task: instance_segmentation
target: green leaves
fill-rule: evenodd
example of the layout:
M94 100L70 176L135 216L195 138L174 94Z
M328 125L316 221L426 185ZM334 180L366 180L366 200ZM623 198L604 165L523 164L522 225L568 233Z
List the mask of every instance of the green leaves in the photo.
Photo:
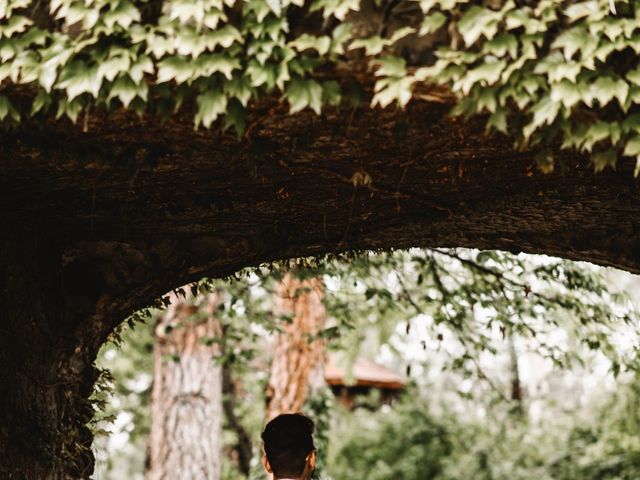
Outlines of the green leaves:
M20 118L20 114L5 95L0 95L0 120L5 120L3 119L9 118L15 122L19 122Z
M308 107L312 109L317 114L321 114L323 90L321 85L317 81L313 80L294 79L289 84L284 96L288 100L290 107L290 112L295 113L299 112Z
M402 107L406 106L410 100L412 95L412 87L416 80L412 77L406 75L406 63L404 59L394 56L387 56L380 58L379 65L376 75L384 78L377 81L374 90L375 94L372 100L372 106L378 105L383 108L395 102Z
M492 10L474 5L465 12L458 24L458 30L462 36L467 46L471 46L482 36L489 40L495 36L498 30L498 24L501 17L499 13Z
M415 30L411 27L405 27L395 31L390 38L385 38L375 35L371 37L358 39L353 41L350 46L350 50L354 50L364 48L367 56L374 56L378 55L384 51L384 49L391 46L401 39L415 32Z
M212 124L225 110L227 106L227 99L223 92L213 90L209 90L197 96L197 104L198 108L195 118L195 126L202 124L205 128L209 128Z
M608 76L596 78L598 79L593 82L586 98L588 105L594 100L597 100L600 106L603 107L607 105L613 98L617 99L620 105L624 105L626 101L629 90L628 84L623 79L616 79Z
M94 98L98 97L102 83L103 78L97 65L90 66L81 61L77 61L72 63L63 71L57 84L57 88L66 90L67 100L70 102L83 93L90 93Z
M436 12L432 14L425 16L420 26L419 35L425 35L433 33L440 29L444 25L448 18L441 12Z
M172 112L187 98L200 98L196 124L210 126L221 115L226 126L241 126L249 100L273 94L287 101L293 114L309 107L318 114L325 104L340 105L343 96L336 78L327 79L327 72L339 72L365 57L371 74L377 77L370 105L385 107L392 105L407 106L420 82L444 85L460 98L454 113L468 116L488 111L487 128L513 134L516 146L558 142L565 148L575 148L597 155L598 164L610 164L612 148L620 156L636 157L629 145L637 131L626 126L640 106L640 68L636 59L640 52L640 10L630 3L593 0L566 3L546 0L531 5L511 0L482 4L465 0L418 0L423 16L407 24L395 21L382 29L362 29L357 14L347 23L347 17L360 9L360 0L311 0L309 10L334 19L311 32L288 24L295 10L306 3L302 0L166 0L156 22L146 24L140 3L130 0L52 0L49 9L63 28L46 31L36 26L29 12L30 0L0 0L0 82L33 86L35 102L27 107L32 113L45 111L50 101L54 110L73 119L85 107L129 108L137 111ZM429 55L413 55L412 48L429 34ZM5 107L4 118L18 118L22 112ZM429 58L427 64L412 64L422 57ZM606 121L610 128L601 129L598 120ZM163 105L146 109L160 98Z

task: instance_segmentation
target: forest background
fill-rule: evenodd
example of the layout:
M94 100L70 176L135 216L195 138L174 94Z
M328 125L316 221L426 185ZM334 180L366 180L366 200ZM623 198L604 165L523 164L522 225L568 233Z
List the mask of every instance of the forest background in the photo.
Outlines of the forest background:
M407 377L408 386L396 401L386 406L376 391L357 399L356 409L345 409L325 387L309 396L303 410L317 422L321 478L368 479L603 479L640 479L640 377L637 372L640 327L636 306L637 277L610 269L548 257L465 250L433 249L364 254L343 258L293 261L289 266L299 279L319 278L323 280L326 323L308 342L324 342L330 355L347 368L360 356L376 361ZM184 299L206 317L206 292L225 292L215 314L222 326L223 337L201 339L205 343L221 343L220 355L210 361L221 366L232 383L224 388L223 479L265 478L258 460L261 454L259 436L265 420L266 395L274 340L293 319L274 313L274 301L285 270L268 265L223 281L204 280L193 287L196 297L183 290ZM101 350L100 366L109 371L99 396L105 409L95 427L105 433L96 439L96 479L144 478L150 422L150 393L152 389L154 326L166 313L150 310L144 322L132 322ZM251 459L248 465L239 460L248 437Z

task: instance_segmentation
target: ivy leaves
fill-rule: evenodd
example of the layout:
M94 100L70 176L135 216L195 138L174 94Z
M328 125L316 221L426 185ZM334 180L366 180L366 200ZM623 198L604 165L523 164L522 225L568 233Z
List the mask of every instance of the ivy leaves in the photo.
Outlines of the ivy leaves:
M431 82L447 85L462 98L454 114L471 115L484 112L490 113L488 128L508 133L517 139L517 146L522 147L538 144L561 143L562 147L590 154L596 171L616 164L619 157L625 156L637 159L636 175L640 169L640 158L636 152L638 129L628 121L640 102L638 60L640 33L638 29L640 10L635 2L612 2L605 0L565 3L549 1L537 2L536 7L518 6L512 1L503 2L499 10L469 2L424 0L420 3L425 16L423 33L431 33L441 28L453 33L447 41L436 50L437 60L432 66L419 68L413 75L417 82ZM547 169L554 161L549 152L541 166Z
M36 87L32 105L24 111L12 102L10 95L3 94L0 119L16 123L25 115L42 115L54 111L75 120L80 112L94 105L106 109L125 108L167 116L189 101L196 105L195 125L210 128L221 118L223 127L241 129L249 100L276 94L288 103L292 114L308 108L319 114L324 105L339 105L343 97L337 82L317 79L319 69L351 61L354 52L369 59L376 82L371 107L407 106L417 85L431 82L448 86L460 99L454 115L489 114L487 127L512 136L518 147L554 144L589 154L597 170L616 164L620 157L636 158L640 172L638 148L640 125L636 118L640 99L640 8L635 1L590 0L569 2L541 1L529 6L507 0L494 7L466 0L416 0L423 14L417 23L392 28L389 32L361 38L348 20L360 9L360 0L165 0L158 22L145 23L138 3L131 0L51 0L50 13L63 25L61 31L47 31L37 27L27 13L30 0L0 0L0 84L24 84ZM397 44L432 35L435 61L409 68L397 48ZM332 20L322 33L300 32L293 35L289 22L291 11L302 8ZM545 155L544 166L553 165L553 156Z

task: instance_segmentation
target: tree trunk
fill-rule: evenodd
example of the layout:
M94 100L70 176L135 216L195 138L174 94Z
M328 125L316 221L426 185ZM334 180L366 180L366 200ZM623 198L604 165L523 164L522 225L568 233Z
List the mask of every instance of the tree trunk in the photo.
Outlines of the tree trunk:
M214 363L214 357L220 353L217 344L206 341L220 335L220 327L215 318L215 312L221 300L221 293L211 293L208 298L204 312L187 299L174 298L167 311L160 318L155 329L154 360L154 381L151 400L151 424L147 478L151 480L190 480L194 479L219 480L221 475L222 447L222 367Z
M404 109L326 108L320 117L307 110L291 116L287 104L274 97L252 102L247 130L242 139L218 129L193 131L193 112L187 109L165 122L149 116L140 119L134 113L92 111L84 125L73 125L65 120L29 120L19 128L0 131L0 215L3 230L0 287L0 407L0 478L84 478L93 466L85 424L91 415L86 403L96 375L92 363L101 344L125 318L172 289L206 276L220 278L245 267L275 260L353 250L450 246L542 253L614 266L640 274L640 197L631 162L620 163L617 170L595 174L588 158L567 152L558 153L558 169L546 176L535 170L535 151L513 151L511 139L498 135L486 136L484 118L465 120L450 117L451 96L440 89L426 89ZM347 86L360 74L347 68L325 74Z
M4 231L0 248L0 479L28 479L65 480L71 478L88 478L93 469L93 456L91 451L92 435L86 424L91 420L94 411L87 399L92 391L97 372L92 363L94 354L77 332L78 326L90 323L83 308L87 298L62 267L61 253L55 246L33 232L24 232L20 235L10 231Z
M273 356L267 393L267 419L271 419L282 413L300 412L311 391L318 389L324 384L325 340L311 338L324 328L326 313L323 300L323 287L321 279L300 280L288 272L278 286L274 312L278 316L288 317L292 320L284 326L283 332L276 335L273 350Z
M508 337L511 375L511 399L514 403L513 411L516 416L522 418L525 414L523 394L523 390L520 376L518 355L516 347L514 333L510 332Z
M233 448L240 472L248 478L251 470L251 462L253 454L253 444L251 437L242 424L236 413L234 408L238 394L235 382L231 374L231 367L226 363L223 367L223 406L227 428L231 429L236 434L237 440Z

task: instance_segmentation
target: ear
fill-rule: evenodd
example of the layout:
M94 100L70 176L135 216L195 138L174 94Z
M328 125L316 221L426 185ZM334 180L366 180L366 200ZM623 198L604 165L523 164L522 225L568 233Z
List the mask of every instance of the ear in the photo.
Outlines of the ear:
M265 470L268 474L272 474L272 469L265 454L263 454L262 459L262 463Z
M317 451L313 450L307 455L306 460L306 462L310 469L313 470L315 469L316 461L316 452Z

